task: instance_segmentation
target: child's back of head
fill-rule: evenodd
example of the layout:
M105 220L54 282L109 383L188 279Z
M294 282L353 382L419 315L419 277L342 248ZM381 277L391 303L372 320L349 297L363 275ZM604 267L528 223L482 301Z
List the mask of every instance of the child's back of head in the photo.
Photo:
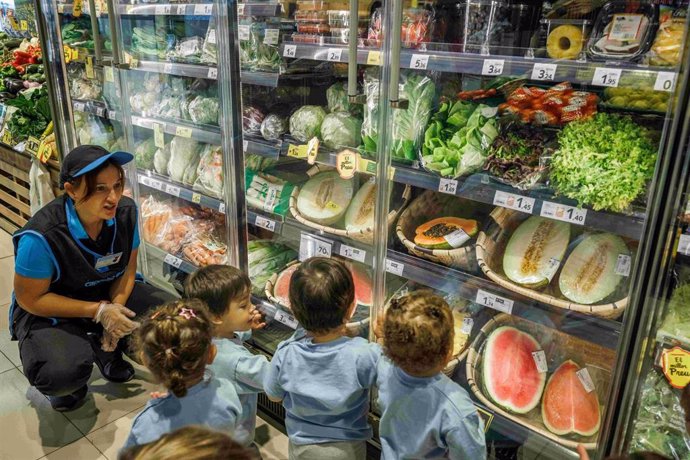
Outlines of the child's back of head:
M336 259L316 257L309 259L301 264L292 276L289 291L289 298L292 310L302 327L311 333L322 334L342 328L349 318L354 307L355 295L352 274L344 263Z
M214 317L221 317L226 314L231 302L246 296L251 292L251 281L245 273L237 268L225 265L209 265L199 269L188 277L185 283L185 297L199 299L206 303L209 311Z
M141 359L157 380L177 397L184 397L192 384L202 380L212 347L212 327L203 303L195 299L171 301L157 308L148 319L144 320L135 337L135 345Z
M392 299L386 312L383 330L384 346L384 352L391 361L407 373L414 376L423 375L440 371L447 363L452 352L454 335L454 330L452 313L450 308L443 298L428 291L422 290L413 292L400 298Z

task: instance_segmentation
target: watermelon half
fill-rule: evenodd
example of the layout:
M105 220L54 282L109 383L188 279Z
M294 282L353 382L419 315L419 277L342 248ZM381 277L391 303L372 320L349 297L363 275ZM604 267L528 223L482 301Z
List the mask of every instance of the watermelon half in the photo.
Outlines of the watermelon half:
M538 371L532 353L541 349L540 344L530 335L513 327L503 326L494 330L487 339L482 361L482 372L484 388L491 399L500 406L513 413L524 414L535 408L539 404L546 380L546 374Z
M290 308L289 291L290 282L292 275L300 265L298 262L284 269L279 275L273 288L273 296L275 297L279 304L289 309Z
M591 436L599 431L601 419L599 403L595 390L588 394L576 373L581 369L574 361L568 359L554 373L549 380L544 392L544 398L542 404L542 418L546 427L555 434L560 435L574 433L584 436Z

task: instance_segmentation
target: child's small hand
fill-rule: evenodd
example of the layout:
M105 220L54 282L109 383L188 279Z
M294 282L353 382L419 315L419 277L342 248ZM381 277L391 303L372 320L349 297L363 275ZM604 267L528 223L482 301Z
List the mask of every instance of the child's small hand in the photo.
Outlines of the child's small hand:
M168 396L168 392L162 391L154 391L150 393L150 395L151 399L155 399L164 398Z
M258 309L254 308L251 313L251 317L250 321L252 330L256 330L264 328L266 326L266 322L264 322L263 317L261 313Z

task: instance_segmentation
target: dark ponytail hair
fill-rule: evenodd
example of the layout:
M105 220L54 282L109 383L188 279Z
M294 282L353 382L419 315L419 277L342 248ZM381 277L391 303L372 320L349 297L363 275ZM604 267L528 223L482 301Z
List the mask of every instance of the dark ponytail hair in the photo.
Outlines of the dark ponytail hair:
M157 308L142 324L135 337L135 346L143 361L158 381L177 397L184 397L187 393L187 381L203 376L206 366L209 349L212 343L212 327L204 303L197 299L185 299L167 303Z

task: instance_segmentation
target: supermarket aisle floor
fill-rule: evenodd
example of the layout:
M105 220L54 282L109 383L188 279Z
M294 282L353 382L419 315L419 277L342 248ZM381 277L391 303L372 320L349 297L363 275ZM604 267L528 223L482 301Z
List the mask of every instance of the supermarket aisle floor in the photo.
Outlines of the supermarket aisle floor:
M62 414L52 410L46 397L30 386L22 373L17 344L9 340L7 311L11 298L14 263L11 237L0 229L0 319L0 460L74 459L85 460L115 460L119 449L128 435L132 420L144 405L149 397L149 392L157 388L145 368L137 366L137 378L125 384L113 384L103 379L95 365L90 384L90 394L85 404L78 410ZM287 437L259 418L257 422L257 440L265 460L281 460L287 458Z

